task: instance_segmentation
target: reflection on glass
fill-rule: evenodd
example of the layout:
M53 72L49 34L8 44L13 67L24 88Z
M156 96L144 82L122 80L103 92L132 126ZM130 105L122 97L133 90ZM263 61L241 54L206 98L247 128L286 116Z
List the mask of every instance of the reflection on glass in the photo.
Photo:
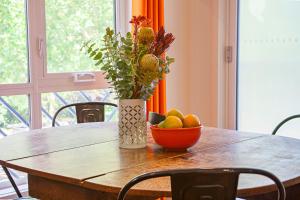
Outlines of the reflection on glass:
M114 27L114 0L84 0L86 1L78 0L46 0L46 23L47 45L47 65L48 72L54 73L59 72L89 71L95 69L93 61L87 57L84 53L79 51L84 42L92 39L99 42L102 40L101 36L104 35L106 27Z
M0 84L24 83L28 82L28 72L27 49L26 26L25 8L24 1L20 0L1 0L0 3Z
M300 17L300 2L289 0L239 0L239 15L238 68L238 130L262 132L270 134L277 124L287 116L300 113L300 78L300 28L297 21ZM297 127L297 122L290 122L293 124L281 130L284 134L296 137L300 137L300 126Z

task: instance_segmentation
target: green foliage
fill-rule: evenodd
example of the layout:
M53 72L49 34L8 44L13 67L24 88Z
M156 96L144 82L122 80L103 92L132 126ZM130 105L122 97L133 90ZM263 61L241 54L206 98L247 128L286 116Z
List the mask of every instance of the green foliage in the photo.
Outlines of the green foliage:
M96 66L100 65L100 69L105 73L105 77L114 89L118 99L142 99L146 100L150 98L163 74L169 72L169 65L175 60L167 56L165 59L161 54L158 60L158 64L159 68L154 70L152 69L145 69L140 65L140 61L145 54L151 53L151 43L140 43L135 39L129 31L124 38L119 34L114 33L114 31L107 27L106 32L103 38L103 47L99 47L95 42L89 41L84 44L81 50L85 49L90 58L96 62ZM151 65L155 67L155 58L153 64L153 59ZM153 54L152 57L157 58Z
M27 82L28 79L27 74L27 67L28 63L27 58L26 29L26 25L24 9L24 1L1 0L0 3L0 67L0 83L18 83Z
M126 37L121 37L120 34L114 34L114 31L107 27L106 33L103 38L104 48L97 48L95 43L89 41L82 46L86 48L90 58L92 58L96 63L95 65L97 66L102 64L101 69L104 73L106 78L115 90L116 94L118 98L123 99L132 98L133 94L133 90L135 85L135 81L134 79L135 75L135 71L132 66L132 60L133 56L132 51L132 41L131 34L127 34Z
M91 39L96 41L99 40L98 36L105 34L105 30L107 26L114 27L114 0L45 0L46 20L47 67L49 72L61 72L88 71L96 69L92 60L83 55L79 50L83 42ZM0 0L0 84L7 83L27 83L29 78L28 61L26 16L24 0ZM21 96L4 97L7 101L11 99L10 104L24 117L29 121L29 109L27 95ZM20 123L0 102L0 128L7 127L11 124ZM51 98L45 98L45 102L53 103ZM72 95L68 95L65 100L71 99Z
M96 70L93 61L88 58L79 51L83 42L89 40L100 41L99 35L104 35L107 26L114 27L114 0L45 0L46 8L46 21L47 49L47 67L49 72L64 72L85 71Z
M18 95L16 96L2 97L6 102L22 116L25 120L29 121L29 111L30 111L28 102L28 96L26 95ZM0 127L6 127L10 124L14 124L19 123L19 120L9 111L5 107L0 104Z
M23 83L28 81L28 75L27 68L28 64L27 57L26 29L26 25L24 9L24 1L1 0L0 3L0 60L0 84L7 83ZM29 120L29 116L28 101L27 94L22 96L6 97L1 97L5 100L15 109L26 119ZM0 127L6 127L10 124L18 123L18 121L0 102Z

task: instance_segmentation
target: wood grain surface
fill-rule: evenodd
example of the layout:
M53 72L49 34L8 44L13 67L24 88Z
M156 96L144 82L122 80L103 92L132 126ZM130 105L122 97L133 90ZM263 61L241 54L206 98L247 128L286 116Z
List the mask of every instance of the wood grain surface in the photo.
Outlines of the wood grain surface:
M148 172L160 170L188 168L208 168L231 167L248 167L264 169L273 173L281 179L287 187L298 184L300 180L300 141L290 138L275 136L266 136L224 146L217 148L212 148L175 157L148 163L132 168L114 172L95 178L87 180L83 183L83 187L92 188L96 190L107 191L111 193L118 193L121 187L125 185L130 180L137 175ZM255 175L242 175L240 179L239 190L238 192L239 196L244 197L271 192L275 190L275 188L271 181L263 177ZM159 179L148 181L138 185L135 190L131 191L131 195L137 195L170 196L170 186L168 178L159 178Z
M142 164L176 156L178 156L207 149L219 147L230 144L247 140L253 138L261 137L261 135L253 134L236 134L235 132L229 131L225 132L220 129L210 128L204 128L200 139L197 144L188 150L188 152L172 152L166 151L154 143L151 137L148 138L148 143L147 148L131 150L125 149L120 149L118 146L118 140L110 141L92 145L60 151L50 153L26 158L9 161L5 165L11 168L25 172L33 175L71 183L76 183L80 184L83 180L120 170L141 165Z
M0 140L0 164L8 160L12 160L44 154L88 145L95 144L118 139L117 127L115 123L87 123L89 124L84 124L62 127L39 129L26 132L19 133L11 136L6 137Z
M254 133L244 133L235 131L204 127L199 142L186 152L174 152L166 151L154 143L150 134L147 148L134 150L120 149L118 145L118 136L116 123L94 123L90 124L83 124L75 126L32 131L7 138L6 142L0 140L0 161L2 165L28 173L31 178L28 185L32 195L42 195L41 188L55 187L62 194L69 191L82 193L84 199L85 191L94 191L96 200L100 194L107 199L114 199L119 191L129 180L138 175L146 172L167 169L190 168L250 167L264 169L274 173L284 182L286 186L292 187L300 183L300 140L277 136L271 136ZM144 182L131 191L131 195L139 199L170 195L170 189L168 177ZM272 192L275 188L269 180L257 176L243 175L240 180L239 195L245 197ZM8 147L13 150L7 154L2 152ZM17 150L10 146L14 143ZM63 184L67 190L61 189ZM48 196L42 199L50 199Z

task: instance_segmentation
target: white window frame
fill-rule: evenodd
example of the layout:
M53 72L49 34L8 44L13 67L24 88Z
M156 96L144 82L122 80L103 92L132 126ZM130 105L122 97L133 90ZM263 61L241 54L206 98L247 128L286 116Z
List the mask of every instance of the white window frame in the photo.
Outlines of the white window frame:
M219 29L218 38L219 43L218 62L218 100L217 98L218 106L218 117L217 122L218 127L232 129L236 129L236 114L237 110L236 91L237 86L236 82L237 64L237 6L237 0L218 0L219 6L218 31ZM227 60L228 55L231 59Z
M0 96L29 95L30 121L30 128L33 129L42 128L41 97L42 93L68 91L89 90L107 88L108 85L101 72L91 72L95 74L95 81L83 83L75 83L73 80L73 73L46 73L46 44L45 21L45 0L27 0L27 9L28 37L27 41L28 45L28 64L30 80L28 83L8 84L0 84ZM116 31L119 32L124 33L130 30L130 26L128 22L131 17L131 0L115 0L116 16L115 15L116 25Z

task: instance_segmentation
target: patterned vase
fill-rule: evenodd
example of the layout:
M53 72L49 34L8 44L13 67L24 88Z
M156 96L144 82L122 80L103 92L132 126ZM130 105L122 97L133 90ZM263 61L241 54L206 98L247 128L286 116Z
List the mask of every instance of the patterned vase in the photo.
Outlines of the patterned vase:
M126 99L124 100L119 100L119 121L118 125L119 129L119 146L122 148L133 149L138 148L142 148L146 147L147 139L147 129L146 120L145 105L145 101L141 99Z

